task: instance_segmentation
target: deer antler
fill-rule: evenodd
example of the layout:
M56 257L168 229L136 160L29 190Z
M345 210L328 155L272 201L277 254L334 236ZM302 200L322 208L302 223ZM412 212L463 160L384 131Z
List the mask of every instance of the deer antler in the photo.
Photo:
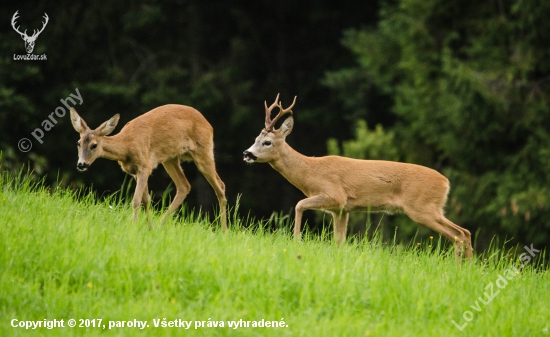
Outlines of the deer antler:
M265 129L269 131L271 126L270 126L272 122L271 117L271 111L277 106L277 102L280 94L278 94L276 98L274 103L268 108L267 103L268 102L264 101L265 111L266 116L265 119Z
M14 14L11 21L13 29L22 36L25 36L28 40L29 36L26 33L26 29L24 32L20 32L19 29L20 26L16 27L16 20L19 18L18 13L18 9ZM36 28L33 32L33 35L29 38L35 38L43 31L49 20L48 16L45 12L43 17L45 20L41 29L37 31Z
M18 9L14 14L12 18L11 24L15 31L21 35L26 35L26 31L25 29L25 33L20 32L19 29L20 26L16 28L16 21L19 17L18 16Z
M42 27L38 32L34 32L33 37L36 37L43 31L47 24L49 20L49 18L47 14L45 12L43 17L45 20Z
M294 101L293 102L288 108L284 109L282 107L282 103L280 100L278 104L277 103L279 97L279 93L276 98L274 103L268 108L266 102L265 104L266 114L265 129L268 131L273 131L273 129L277 121L283 116L288 113L292 113L292 109L296 102L297 96L294 97ZM278 107L280 110L276 117L272 120L271 117L271 112L274 107Z

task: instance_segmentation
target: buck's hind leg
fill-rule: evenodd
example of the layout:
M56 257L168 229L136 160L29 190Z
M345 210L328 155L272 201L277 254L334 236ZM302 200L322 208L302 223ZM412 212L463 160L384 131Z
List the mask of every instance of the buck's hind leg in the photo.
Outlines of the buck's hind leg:
M471 235L469 231L451 222L451 221L444 217L441 210L428 210L424 209L420 210L410 209L405 208L404 211L412 220L425 226L445 236L455 247L455 256L458 260L463 250L465 257L471 259L473 255L471 243Z
M455 247L455 257L460 258L458 257L463 256L468 259L473 259L473 248L471 240L471 233L466 229L455 224L451 221L446 218L446 217L442 215L438 220L443 224L455 228L460 234L453 238L454 242L453 243Z
M442 211L435 219L442 227L449 228L453 229L456 233L454 237L449 239L453 244L455 248L455 256L458 260L464 257L468 259L473 259L473 249L471 241L471 233L466 229L459 226L455 224L444 216Z

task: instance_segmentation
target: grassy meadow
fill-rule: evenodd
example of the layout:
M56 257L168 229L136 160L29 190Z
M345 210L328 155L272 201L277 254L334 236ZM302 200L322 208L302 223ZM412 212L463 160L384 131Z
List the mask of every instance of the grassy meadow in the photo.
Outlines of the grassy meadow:
M131 220L131 207L113 198L100 202L91 194L77 198L75 193L62 189L51 191L25 178L3 174L0 179L0 336L374 336L542 336L550 334L550 274L528 255L510 260L504 251L496 248L471 263L457 263L448 249L441 249L438 239L409 247L381 243L377 240L349 243L338 249L330 239L331 231L321 237L307 235L302 242L292 241L288 223L275 232L263 231L265 224L239 216L246 210L230 211L228 234L196 213L159 227L160 214L153 215L153 229L149 230L144 215L135 225ZM55 319L63 322L64 327L27 329L24 324L47 324ZM68 327L69 319L75 319L76 327ZM144 322L145 328L136 327L137 321Z

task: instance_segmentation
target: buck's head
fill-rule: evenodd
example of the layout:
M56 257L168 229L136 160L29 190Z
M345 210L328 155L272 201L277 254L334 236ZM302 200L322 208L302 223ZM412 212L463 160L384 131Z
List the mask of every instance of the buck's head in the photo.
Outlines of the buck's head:
M278 158L281 148L284 146L286 137L292 130L294 121L292 116L289 116L283 123L280 128L275 129L275 123L283 116L288 113L292 114L292 108L296 102L296 96L290 107L283 109L280 101L277 103L279 96L278 94L274 102L268 109L266 101L265 103L265 127L257 138L252 146L243 153L245 162L249 163L258 162L270 162ZM277 106L280 110L277 116L272 121L271 116L271 111Z
M78 156L77 169L80 171L86 171L89 166L99 157L101 156L103 151L102 144L103 138L114 130L119 120L119 114L117 114L94 130L90 129L85 122L78 114L74 108L70 109L71 122L74 128L80 135L80 139L77 144L78 148Z

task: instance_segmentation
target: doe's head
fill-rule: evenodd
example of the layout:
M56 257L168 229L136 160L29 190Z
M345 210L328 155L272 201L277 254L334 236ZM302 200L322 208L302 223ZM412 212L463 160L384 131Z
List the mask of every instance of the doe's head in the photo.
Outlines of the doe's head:
M292 116L289 116L278 129L275 129L275 123L283 116L288 113L292 114L292 109L296 102L296 95L293 102L288 108L284 109L282 107L282 102L278 102L279 94L278 94L273 104L269 108L266 102L264 102L265 108L265 127L260 134L255 140L254 144L248 149L243 152L243 160L248 163L259 162L270 162L276 160L280 154L280 150L284 144L286 138L291 132L293 127L294 121ZM280 111L274 119L271 119L271 111L276 107L278 107Z
M80 138L77 143L78 151L78 156L77 169L80 171L86 171L89 166L99 157L101 156L103 151L102 144L103 137L111 133L115 128L119 120L119 114L114 115L112 118L100 125L97 129L93 130L90 129L85 122L78 114L74 108L70 108L70 112L71 122L75 130L80 134Z

